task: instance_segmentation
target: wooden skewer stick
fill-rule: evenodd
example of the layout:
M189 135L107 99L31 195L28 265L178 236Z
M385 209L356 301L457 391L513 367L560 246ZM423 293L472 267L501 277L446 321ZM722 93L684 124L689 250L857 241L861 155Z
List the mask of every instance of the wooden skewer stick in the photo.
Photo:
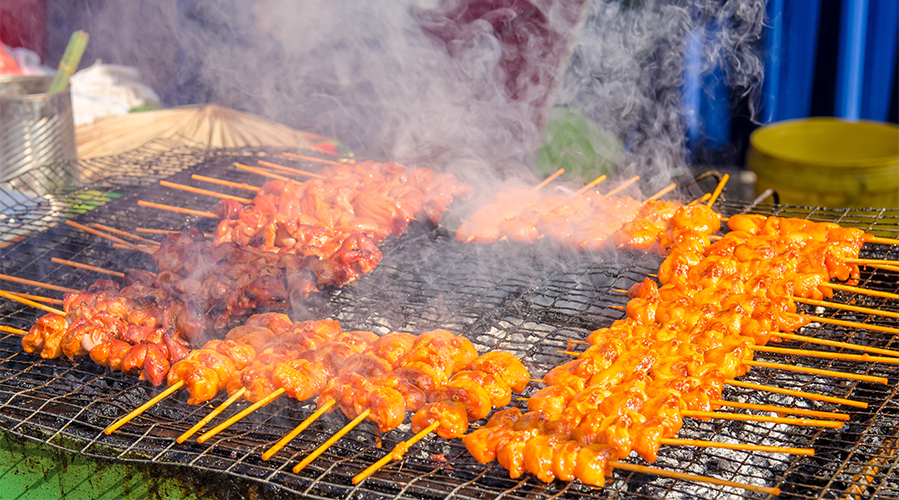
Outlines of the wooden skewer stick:
M761 404L757 404L720 400L710 400L713 405L772 412L780 414L791 414L838 420L849 420L851 416L845 413L817 411L795 408Z
M540 183L532 188L531 191L538 191L547 185L558 177L563 174L565 170L564 168L561 168L549 176Z
M711 208L717 199L720 195L729 179L729 174L724 174L712 194L707 204L707 207Z
M793 349L764 346L756 346L751 349L758 352L765 352L813 357L829 359L836 359L863 362L869 362L891 364L899 364L899 357L880 357L870 356L866 354L862 355L856 355L840 353L801 349Z
M124 273L118 272L97 267L85 264L80 263L57 258L51 258L51 262L55 263L96 272L118 277L122 278L126 277Z
M163 180L159 184L162 186L180 190L197 194L209 196L224 199L229 199L237 201L244 204L248 204L252 203L252 200L245 198L227 194L220 193L212 191L185 185L174 183Z
M286 157L320 163L340 166L347 165L347 163L340 162L328 160L312 157L304 156L286 152L282 152L281 155Z
M153 203L139 200L137 205L141 206L153 208L185 214L217 219L219 219L219 216L211 212L194 210L185 208L162 204Z
M828 282L829 283L821 283L820 286L838 290L857 293L877 297L893 299L899 299L899 294L895 294L887 292L866 289L864 288Z
M899 240L895 239L885 238L872 236L867 238L865 242L874 243L893 245L899 245Z
M335 400L331 399L325 403L322 407L317 409L313 414L308 417L289 433L286 435L262 455L262 460L266 461L283 448L288 443L301 433L320 417L324 413L335 404Z
M79 290L55 285L48 284L7 275L0 274L0 280L13 282L61 292L66 293L79 293Z
M258 192L262 188L244 183L240 183L223 180L205 176L194 174L190 176L194 180L220 185L232 188L241 189Z
M100 237L117 243L132 247L136 250L139 249L135 245L129 242L122 239L83 225L70 220L67 220L65 223L70 226L81 230Z
M224 402L214 409L196 424L176 439L176 443L182 443L188 439L214 418L235 402L247 391L244 387L231 396Z
M891 260L873 259L856 258L852 259L845 259L845 262L854 264L863 265L874 265L899 266L899 261Z
M263 176L297 184L302 185L303 183L299 181L282 176L263 169L251 167L243 164L237 163L236 168Z
M570 195L569 194L569 198L575 198L579 196L597 185L605 181L607 177L606 175L601 175L574 193Z
M726 385L782 394L806 398L812 400L830 402L864 409L868 407L867 403L841 398L800 391L769 386L748 382L746 382L731 379L723 381Z
M769 368L788 371L840 378L865 381L875 383L888 384L887 378L864 375L852 373L818 369L796 365L757 361L744 360L742 363L748 366Z
M410 447L441 426L439 421L435 421L408 440L398 443L390 453L386 455L363 471L351 479L353 484L357 484L365 479L381 468L392 460L401 460Z
M293 472L297 473L304 469L307 465L313 461L337 441L365 419L370 413L370 409L366 409L348 424L338 431L306 457L298 464L293 468Z
M0 296L44 311L47 312L57 314L61 316L65 316L65 312L60 310L34 301L6 292L0 291Z
M861 264L865 267L868 267L883 270L895 272L899 272L899 267L895 266L876 264Z
M63 305L63 301L58 299L23 293L6 290L0 290L10 294L14 295L38 302L51 304L56 305Z
M91 225L96 229L104 231L133 239L147 244L154 245L159 245L159 242L152 240L130 233L98 223L95 223Z
M677 187L676 183L672 183L667 186L658 192L647 199L644 203L646 203L657 200L669 192L673 190Z
M23 336L28 334L29 332L25 330L22 330L17 328L1 325L0 326L0 331L14 334Z
M856 306L836 302L824 301L794 297L791 299L795 302L806 304L856 312L899 319L899 313L890 311L886 311L875 309Z
M705 483L744 489L776 496L780 495L780 489L775 487L766 487L718 479L716 478L673 471L652 467L633 464L617 461L612 461L609 465L615 468L639 473L656 475L660 476Z
M138 227L134 230L139 233L154 234L160 235L179 234L181 233L181 231L169 230L164 230L145 228ZM212 238L214 235L210 233L203 233L203 236L207 238Z
M836 319L803 314L787 314L790 316L807 318L815 322L830 324L868 330L897 334L899 334L899 328L895 328L863 323L842 320Z
M640 179L640 176L634 176L619 186L601 196L605 197L603 198L613 196L635 183Z
M668 438L662 438L659 443L663 445L686 446L739 450L769 452L774 453L783 453L797 455L814 456L814 450L810 448L801 448L770 446L739 443L731 443L710 441Z
M290 173L295 175L321 179L327 178L323 175L314 173L277 164L261 160L258 160L257 163L259 165Z
M748 414L684 410L680 413L685 417L719 419L745 421L752 421L780 423L790 425L832 428L842 428L845 423L837 421L810 419L800 419Z
M798 341L849 349L876 354L899 357L899 351L877 348L842 342L820 339L813 337L777 332L772 335L785 339Z
M137 247L124 245L116 243L113 243L112 248L120 250L139 251L151 255L155 253L155 250L159 250L159 246L153 247L145 246L141 246Z
M211 430L198 437L197 442L202 443L209 439L240 420L254 411L259 408L266 405L287 391L281 387L271 393L267 396L234 415Z
M151 399L128 414L107 427L103 432L107 435L109 435L122 426L132 420L157 403L166 397L170 395L179 389L184 385L183 381L179 381L166 389Z
M690 206L698 204L703 202L711 198L712 195L710 193L706 193L701 197L688 203L687 205Z

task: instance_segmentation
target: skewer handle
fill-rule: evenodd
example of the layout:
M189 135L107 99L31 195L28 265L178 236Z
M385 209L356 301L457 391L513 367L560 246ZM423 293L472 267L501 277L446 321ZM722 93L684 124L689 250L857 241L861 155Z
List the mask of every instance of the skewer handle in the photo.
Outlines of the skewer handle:
M184 385L183 381L178 381L159 394L120 419L112 424L104 430L104 434L109 435L122 426L138 416L151 407L163 399L176 391Z
M67 314L63 311L19 296L4 291L0 291L0 296L44 311L47 312L57 314L64 317Z
M176 439L176 443L182 443L201 429L205 425L240 398L247 389L242 388L213 410L196 424Z
M352 480L353 484L357 484L365 479L388 463L392 460L401 460L403 456L409 449L413 445L438 428L440 424L440 421L435 421L408 440L397 444L392 451L353 478Z
M335 400L331 399L302 422L294 429L280 440L262 455L262 460L266 461L307 428L331 407L335 404Z
M370 413L370 409L366 409L358 416L323 443L293 468L293 472L297 473L304 469L306 466L317 458L332 445L365 419Z

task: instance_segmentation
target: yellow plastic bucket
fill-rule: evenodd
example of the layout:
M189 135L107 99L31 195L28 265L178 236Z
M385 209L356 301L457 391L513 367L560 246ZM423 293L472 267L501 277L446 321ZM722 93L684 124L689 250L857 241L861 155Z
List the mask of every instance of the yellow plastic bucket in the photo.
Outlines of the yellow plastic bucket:
M862 207L899 208L899 127L893 124L867 121L850 122L832 118L811 118L780 122L759 128L751 134L746 167L757 175L756 194L770 188L777 190L782 203L797 205L832 207Z

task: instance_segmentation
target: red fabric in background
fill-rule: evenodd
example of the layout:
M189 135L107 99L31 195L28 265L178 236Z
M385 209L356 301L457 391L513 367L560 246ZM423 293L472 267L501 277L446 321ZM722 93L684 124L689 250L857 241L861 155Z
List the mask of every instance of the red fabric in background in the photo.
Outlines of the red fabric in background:
M47 8L46 0L0 0L0 41L12 48L23 47L32 50L40 56L42 61L46 59Z

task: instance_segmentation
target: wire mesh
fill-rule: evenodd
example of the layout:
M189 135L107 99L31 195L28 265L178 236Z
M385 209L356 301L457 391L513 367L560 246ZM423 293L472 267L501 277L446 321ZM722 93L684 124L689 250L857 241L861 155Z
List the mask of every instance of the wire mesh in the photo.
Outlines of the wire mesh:
M186 405L184 394L168 398L109 437L101 433L105 427L159 391L142 382L104 370L86 359L48 361L23 353L17 336L0 337L0 429L87 456L182 467L264 486L267 494L324 498L757 498L763 495L742 490L619 471L605 488L597 489L575 482L543 483L529 474L514 480L497 464L479 465L459 443L432 436L358 486L349 479L410 435L408 423L382 437L368 424L358 427L297 475L290 468L347 421L338 415L326 415L267 462L259 456L312 412L315 405L281 398L202 444L174 440L225 398L197 406ZM467 336L481 352L502 349L521 357L535 378L569 359L557 352L625 314L608 306L626 304L627 297L614 291L638 282L657 269L661 259L644 253L574 253L544 241L532 246L505 242L485 247L457 244L449 231L414 222L403 236L385 241L380 267L353 286L314 295L291 311L293 319L336 318L347 329L418 332L444 328ZM5 208L6 223L0 231L0 273L79 289L103 276L50 262L55 257L120 271L130 268L154 269L150 258L139 252L112 249L113 244L60 223L68 219L132 230L137 226L176 230L193 224L210 231L214 221L136 206L139 199L208 211L216 200L157 186L161 178L191 185L191 173L260 185L264 179L233 169L234 162L250 163L275 151L206 151L181 145L174 151L151 147L126 156L86 162L82 168L103 179L71 186L53 196ZM768 423L687 419L678 437L816 449L815 457L673 446L663 447L654 466L740 482L781 487L785 499L899 497L896 450L899 422L896 387L755 368L741 380L868 402L868 409L848 409L851 419L842 431ZM841 222L888 238L899 234L899 217L888 210L833 210L723 202L719 207L724 214L749 212ZM895 384L899 368L888 365L758 353L758 359L887 377ZM896 347L893 334L813 323L802 334L878 347ZM728 400L834 411L848 411L835 405L729 386L724 395ZM5 301L0 304L0 323L25 329L38 315L33 311ZM897 328L895 319L830 309L807 309L819 315ZM899 313L895 301L839 291L835 300ZM862 285L899 293L896 272L865 269ZM864 257L898 259L896 247L866 244ZM785 341L783 346L849 352L843 349ZM3 289L39 294L30 286L5 283ZM210 427L243 407L238 405L211 422Z

